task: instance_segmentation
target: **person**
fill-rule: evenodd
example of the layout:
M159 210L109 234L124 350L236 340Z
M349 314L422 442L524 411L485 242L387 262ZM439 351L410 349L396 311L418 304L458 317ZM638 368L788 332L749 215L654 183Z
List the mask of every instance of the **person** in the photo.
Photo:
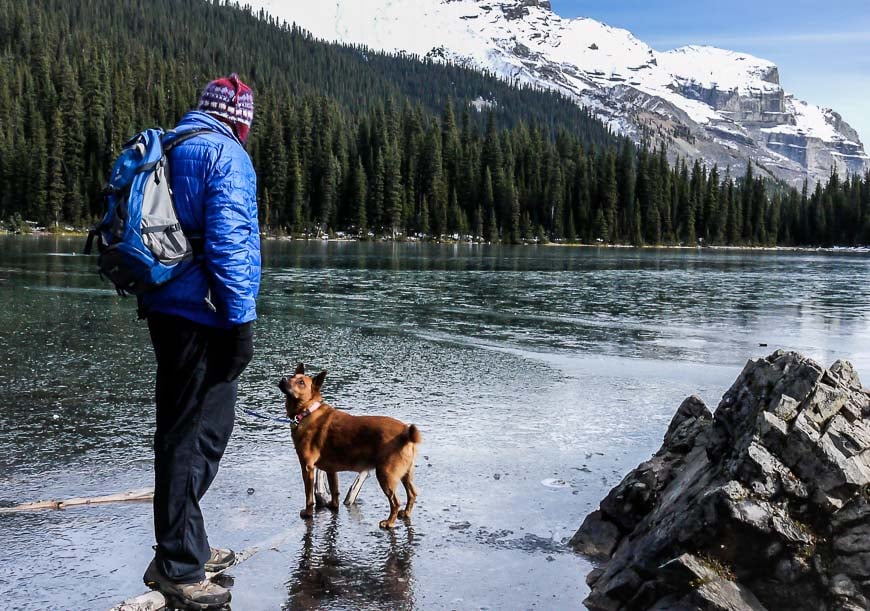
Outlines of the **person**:
M202 132L172 147L168 155L168 167L179 223L194 245L195 256L185 272L175 280L139 297L140 316L146 318L157 364L156 383L156 429L154 437L155 490L153 504L156 553L143 578L147 586L160 592L175 605L200 609L225 607L231 598L230 591L205 579L205 572L221 570L235 562L233 551L210 547L199 502L213 482L233 428L238 378L253 357L253 331L261 265L255 171L245 146L253 119L253 92L236 74L210 82L202 93L197 109L186 114L166 140L194 129Z

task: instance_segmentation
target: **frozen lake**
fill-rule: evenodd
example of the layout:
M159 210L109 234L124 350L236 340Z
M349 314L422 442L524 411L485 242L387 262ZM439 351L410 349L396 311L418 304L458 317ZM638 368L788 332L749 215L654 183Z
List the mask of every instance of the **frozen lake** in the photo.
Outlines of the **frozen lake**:
M203 508L212 543L240 550L280 534L281 543L234 569L234 609L560 609L581 607L589 563L565 546L582 519L623 475L658 448L669 420L684 397L696 393L713 407L748 359L782 348L799 350L827 364L846 357L870 377L870 258L857 254L288 242L264 242L264 273L254 361L241 380L239 407L282 416L282 399L275 382L298 362L330 370L323 391L328 402L357 414L387 414L418 425L424 437L415 473L419 496L412 524L384 533L376 524L386 516L387 502L373 480L365 485L357 508L318 512L309 525L297 517L304 503L298 463L286 425L256 419L239 411L235 434ZM117 492L151 485L153 359L145 325L136 321L135 301L119 299L93 272L94 260L80 255L83 239L0 237L0 504ZM102 609L143 590L141 576L152 555L151 511L146 503L0 516L0 541L5 559L0 581L2 606L25 609ZM343 493L354 476L343 474Z

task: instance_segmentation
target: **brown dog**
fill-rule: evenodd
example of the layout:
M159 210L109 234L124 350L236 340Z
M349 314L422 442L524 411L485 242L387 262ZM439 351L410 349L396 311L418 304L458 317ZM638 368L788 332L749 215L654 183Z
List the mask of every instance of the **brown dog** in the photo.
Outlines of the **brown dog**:
M323 371L313 378L304 375L304 365L300 363L292 377L283 377L277 385L284 394L287 414L294 422L291 426L294 445L301 464L307 506L299 514L304 520L313 517L315 467L326 472L331 496L330 509L336 512L339 507L338 472L375 470L378 481L390 504L390 516L379 523L381 528L392 528L397 518L409 518L417 495L413 480L414 463L421 436L415 425L408 426L394 418L374 416L353 416L337 410L322 401L321 388L327 372ZM400 511L396 489L399 481L403 483L407 498L406 507Z

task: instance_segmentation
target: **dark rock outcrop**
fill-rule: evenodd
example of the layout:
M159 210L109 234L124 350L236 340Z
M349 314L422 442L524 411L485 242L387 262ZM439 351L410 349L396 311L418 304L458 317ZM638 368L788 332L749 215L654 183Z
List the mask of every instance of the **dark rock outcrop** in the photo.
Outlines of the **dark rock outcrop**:
M647 609L749 609L830 610L870 608L870 397L849 362L837 361L829 370L798 354L779 351L764 359L749 362L712 415L697 396L685 400L671 422L661 449L622 480L586 519L571 541L575 549L603 563L586 578L592 590L585 603L590 610Z

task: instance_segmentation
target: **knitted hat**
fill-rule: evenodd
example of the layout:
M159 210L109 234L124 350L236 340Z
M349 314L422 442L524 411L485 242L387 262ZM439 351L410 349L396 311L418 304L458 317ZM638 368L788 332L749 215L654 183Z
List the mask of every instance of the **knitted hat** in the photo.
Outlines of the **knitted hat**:
M252 90L240 80L237 74L233 73L227 78L220 78L209 83L202 92L197 109L220 117L233 125L239 138L243 143L247 140L248 132L253 120L254 107Z

